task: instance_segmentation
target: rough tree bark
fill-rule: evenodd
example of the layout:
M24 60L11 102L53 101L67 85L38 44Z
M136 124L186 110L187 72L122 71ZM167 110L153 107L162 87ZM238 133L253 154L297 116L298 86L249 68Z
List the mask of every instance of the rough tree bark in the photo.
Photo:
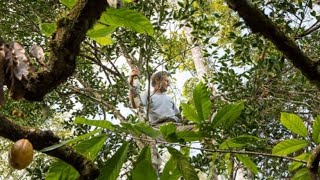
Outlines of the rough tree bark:
M75 6L66 17L60 19L57 23L58 27L51 40L49 46L50 50L49 65L48 71L44 71L26 79L23 79L19 82L23 88L19 92L24 98L31 101L41 101L45 95L67 80L73 73L75 69L75 62L76 58L79 54L80 49L80 45L86 36L86 33L100 17L103 11L105 11L108 6L107 1L103 0L97 0L93 1L85 0L79 0Z
M75 69L76 59L80 50L80 45L86 36L86 33L100 17L109 5L106 0L78 0L76 4L67 16L59 20L57 24L58 27L51 40L49 46L50 50L49 65L48 71L40 72L31 77L23 78L20 81L15 78L15 86L10 86L10 74L6 74L5 79L9 89L14 93L19 93L11 95L14 97L22 97L30 101L41 101L45 95L67 80L73 73ZM15 141L19 139L26 138L31 142L36 150L40 150L46 147L50 146L59 142L59 138L50 131L43 131L36 129L19 126L11 121L4 117L0 116L0 136ZM96 165L78 153L68 146L64 146L45 153L58 158L59 158L73 166L80 174L80 179L94 179L98 177L99 171ZM19 87L16 91L9 88L16 88Z

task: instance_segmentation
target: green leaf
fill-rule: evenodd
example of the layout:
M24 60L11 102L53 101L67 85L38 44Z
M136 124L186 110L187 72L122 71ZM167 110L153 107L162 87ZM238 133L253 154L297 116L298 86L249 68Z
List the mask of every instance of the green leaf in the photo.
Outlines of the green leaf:
M177 163L176 161L172 156L167 162L165 166L161 175L160 180L177 180L182 176L180 172L177 168Z
M70 165L61 160L57 160L57 161L53 163L48 172L46 178L48 180L54 180L58 179L71 180L77 179L79 175L78 171L76 170ZM81 142L74 147L76 151L77 151L88 158L88 159L93 160L97 157L98 153L101 149L103 145L106 140L106 135L100 135L87 140Z
M180 153L186 157L187 158L189 158L190 154L190 147L180 147Z
M160 131L162 134L164 138L165 138L175 133L176 131L176 125L171 122L165 124L161 126L160 127Z
M108 8L106 12L103 13L100 19L100 22L113 26L115 26L119 27L119 26L128 28L139 33L145 33L149 35L153 36L154 32L153 26L152 25L150 21L142 14L136 11L125 8L116 9L112 8Z
M119 174L124 162L125 162L127 158L128 148L128 143L124 143L118 150L105 164L105 165L100 172L100 177L99 175L98 180L116 180L119 175Z
M42 32L45 36L49 37L56 31L57 27L58 26L54 23L40 23L40 28L41 34Z
M114 42L111 36L111 34L108 35L104 37L97 37L91 38L94 40L99 44L103 46L112 45Z
M242 164L254 174L256 175L259 172L257 167L255 163L247 156L245 155L235 154L236 158L241 162L242 162Z
M150 147L148 146L146 146L141 152L136 162L134 163L134 167L132 171L132 180L139 180L144 179L153 180L157 180L157 174L153 167L152 168L151 155Z
M298 169L303 165L305 164L300 162L294 161L290 163L289 168L288 168L290 172L296 171ZM308 153L304 153L296 157L294 157L294 159L301 160L303 160L307 162L310 156L310 154Z
M41 152L45 152L53 150L63 146L67 144L70 144L75 143L79 141L83 140L93 135L102 131L102 129L98 129L93 131L92 131L88 133L81 135L73 139L68 140L60 142L59 144L55 144L51 146L44 148L41 150L39 151Z
M212 105L210 98L210 95L206 87L201 81L195 88L193 92L193 99L195 107L197 111L198 116L200 121L203 121L208 119L211 111Z
M225 128L229 128L233 123L233 122L239 118L241 113L244 108L244 102L237 102L237 103L225 105L222 109L218 111L213 120L212 124L215 128L221 125Z
M177 167L178 169L181 173L184 179L189 180L197 180L199 179L197 175L197 173L191 165L186 157L181 153L177 150L171 147L167 147L167 148L169 152L172 156L177 162Z
M133 127L134 126L130 123L121 123L121 126L123 126L119 128L122 128L122 131L128 132L132 134L133 135L134 135L138 136L142 134L140 131Z
M77 0L60 0L61 3L70 9L73 8L74 5L76 4Z
M264 140L255 136L247 135L242 135L237 137L229 139L225 141L221 144L220 144L219 148L222 149L237 148L241 148L249 145L256 144L258 142Z
M115 31L116 27L117 26L108 26L98 23L96 23L92 29L91 29L87 32L87 36L91 37L89 38L94 38L103 37L107 36L111 34Z
M295 173L295 175L290 179L293 180L311 180L310 176L309 175L308 169L307 168L303 168L301 169Z
M300 168L303 164L304 163L294 161L290 163L288 168L290 172L293 172Z
M191 105L183 103L181 103L182 111L183 116L187 118L186 119L193 122L198 123L200 122L200 119L196 111Z
M276 155L285 156L292 153L297 151L307 146L308 145L308 141L299 139L290 139L282 141L275 146L272 150L272 154Z
M302 120L300 117L294 114L287 113L283 112L281 112L281 115L280 120L283 125L288 129L295 133L304 137L306 137L308 136L308 132L307 129Z
M227 170L229 176L232 175L230 174L234 172L232 171L233 169L233 162L231 162L230 157L231 159L231 154L230 153L226 153L224 159L224 163L226 164L227 168L228 172Z
M55 180L59 179L68 180L74 180L78 178L79 176L79 174L77 170L75 169L70 165L61 160L59 160L51 164L49 171L46 176L46 180Z
M186 142L198 141L204 138L203 137L201 134L202 133L191 131L177 131L176 133L177 137L181 138Z
M147 124L142 122L136 124L134 124L133 127L143 133L150 137L155 138L156 138L161 134L159 130L153 128Z
M171 122L169 122L164 125L160 126L160 131L165 140L169 142L183 142L184 140L177 135L176 129L176 125Z
M116 129L114 128L112 123L106 120L89 120L85 118L81 117L76 117L75 122L77 124L82 124L91 125L103 128L114 131Z
M320 144L320 118L319 114L316 118L316 119L313 124L312 131L312 137L313 141L317 144Z

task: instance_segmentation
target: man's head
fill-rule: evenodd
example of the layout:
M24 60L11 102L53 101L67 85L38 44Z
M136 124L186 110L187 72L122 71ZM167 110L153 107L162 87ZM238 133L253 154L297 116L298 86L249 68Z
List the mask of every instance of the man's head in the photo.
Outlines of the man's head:
M164 71L161 71L154 73L152 77L151 78L151 84L153 88L154 86L154 90L162 93L167 91L167 89L170 84L168 76L169 76L168 72Z

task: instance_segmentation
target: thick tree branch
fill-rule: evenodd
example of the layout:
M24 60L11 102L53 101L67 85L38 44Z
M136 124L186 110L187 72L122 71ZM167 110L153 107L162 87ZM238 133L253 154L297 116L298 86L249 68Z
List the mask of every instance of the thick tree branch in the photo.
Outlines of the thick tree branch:
M17 83L21 83L22 87L18 93L22 93L18 96L13 95L13 97L20 97L22 94L25 99L32 101L39 101L49 92L67 80L73 73L75 69L75 61L80 49L80 43L84 40L86 33L100 17L108 6L107 0L79 0L75 6L66 17L59 20L57 24L58 28L51 40L50 45L49 70L36 74L36 76L17 82Z
M309 81L313 83L320 89L320 66L318 62L314 61L307 56L302 51L293 40L283 33L278 26L274 23L248 0L226 0L229 6L234 10L238 12L239 16L243 18L247 26L249 26L254 33L261 33L265 37L271 41L272 41L275 46L284 54L284 56L294 64L294 66L300 70L304 76L306 76Z
M318 145L312 152L308 161L307 166L307 167L309 171L310 178L313 180L318 180L319 178L318 170L319 166L320 156L320 145Z
M50 131L41 131L41 130L28 127L23 127L18 125L6 118L0 115L0 136L8 139L12 141L16 141L24 138L28 139L32 144L35 150L40 150L46 147L59 143L60 138L56 136ZM97 178L99 174L99 170L95 164L68 146L64 146L53 150L45 152L47 154L51 156L56 157L66 162L74 167L78 171L80 175L80 179L87 179L89 180Z

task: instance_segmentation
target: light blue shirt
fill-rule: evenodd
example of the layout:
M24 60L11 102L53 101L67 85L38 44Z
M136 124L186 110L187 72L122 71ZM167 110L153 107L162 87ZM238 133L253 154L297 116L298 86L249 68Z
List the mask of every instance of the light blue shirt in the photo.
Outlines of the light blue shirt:
M157 124L162 121L166 119L172 119L176 121L178 123L179 119L176 115L180 114L180 113L171 97L170 97L165 93L157 93L153 94L151 91L150 98L150 103L149 120L151 124L152 125ZM141 95L141 104L146 107L147 105L147 100L148 94L149 93L145 92Z

